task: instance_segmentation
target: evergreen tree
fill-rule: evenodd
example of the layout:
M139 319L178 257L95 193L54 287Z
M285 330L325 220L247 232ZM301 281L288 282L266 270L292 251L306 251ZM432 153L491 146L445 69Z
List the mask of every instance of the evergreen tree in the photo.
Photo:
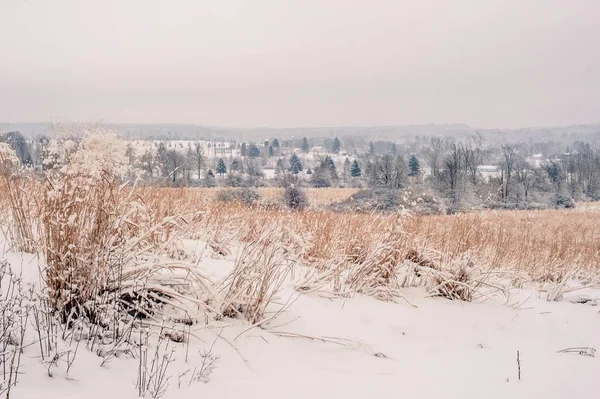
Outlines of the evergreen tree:
M242 168L241 162L237 159L237 158L233 160L230 166L230 171L235 172L240 172Z
M410 159L409 162L409 176L415 176L419 175L420 171L420 165L417 157L413 154Z
M337 154L340 152L341 147L341 143L337 136L335 137L332 144L332 153Z
M336 173L336 168L334 160L329 156L326 156L321 160L320 165L321 168L330 172L333 174Z
M306 172L307 175L312 175L312 173L313 173L311 168L308 168Z
M303 170L303 166L301 161L297 155L293 154L290 158L290 169L293 174L297 174Z
M240 154L243 158L244 157L248 155L247 146L245 142L244 142L241 145Z
M397 147L395 143L392 143L391 150L392 155L397 155Z
M33 160L30 152L29 147L23 135L18 131L13 132L9 132L4 135L4 139L7 143L15 152L20 162L24 165L29 166L33 164Z
M222 158L219 158L216 168L216 173L222 176L227 173L227 168Z
M279 142L277 138L275 138L274 140L273 138L272 144L271 144L273 148L279 148L280 146Z
M312 176L311 181L314 187L329 187L332 185L331 181L339 179L338 178L335 164L333 160L330 156L324 156L320 161L319 165L315 169Z
M144 154L143 154L141 158L142 170L143 170L148 173L149 176L153 176L154 166L154 162L155 160L153 155L151 151L150 150L146 150Z
M375 151L374 144L371 140L369 143L369 154L371 155L375 155Z
M253 143L249 143L251 144L248 147L248 156L252 158L255 158L260 157L260 150L257 145Z
M357 160L354 160L351 167L350 173L352 177L360 177L362 173L360 166Z
M274 153L274 150L272 145L271 144L268 148L268 157L273 157Z
M301 149L304 153L309 153L310 149L308 141L306 137L305 136L302 140Z
M557 184L561 182L561 169L558 163L552 161L547 165L546 166L546 171L551 182Z

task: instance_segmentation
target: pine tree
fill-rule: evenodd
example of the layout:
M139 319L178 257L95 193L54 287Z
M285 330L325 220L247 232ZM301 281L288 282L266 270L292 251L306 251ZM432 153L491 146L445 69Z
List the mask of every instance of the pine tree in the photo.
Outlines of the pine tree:
M375 155L375 151L374 144L371 140L369 143L369 154L371 155Z
M268 157L273 157L274 153L274 150L272 145L271 144L268 148Z
M257 145L253 143L249 143L251 144L248 147L248 156L252 158L255 158L260 157L260 150Z
M303 166L301 161L297 155L293 154L290 158L290 169L293 174L297 174L303 170Z
M397 147L395 143L392 143L391 150L392 155L397 155Z
M280 146L279 142L277 138L274 138L271 145L272 145L273 148L279 148Z
M227 168L222 158L219 158L216 168L217 175L218 174L222 176L227 173Z
M340 152L341 148L341 143L338 137L335 137L332 144L332 153L337 154Z
M240 172L242 168L241 163L236 157L231 163L230 167L230 171L235 172Z
M302 140L301 149L304 153L309 153L310 149L308 141L306 137L305 136Z
M320 163L320 167L333 173L337 172L336 171L336 168L334 160L329 156L325 156L321 161Z
M243 157L247 156L247 146L245 142L241 144L240 155Z
M357 160L354 160L351 167L350 173L352 177L360 177L362 173L360 166Z
M415 155L412 155L409 161L409 176L415 176L419 175L420 171L420 165L418 159Z
M28 165L28 166L33 164L33 160L30 152L29 147L23 135L18 131L13 132L9 132L4 135L4 139L7 143L15 152L20 162L24 165Z

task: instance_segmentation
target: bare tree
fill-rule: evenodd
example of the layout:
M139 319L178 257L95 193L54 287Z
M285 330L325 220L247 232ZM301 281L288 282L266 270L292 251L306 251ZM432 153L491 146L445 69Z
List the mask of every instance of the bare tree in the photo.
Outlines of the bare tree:
M196 143L195 146L195 166L197 174L197 179L200 179L201 173L204 166L205 160L203 149L200 143Z
M408 174L408 168L406 163L400 155L394 156L387 154L382 156L376 156L370 164L368 164L367 171L370 185L374 186L385 187L393 189L397 189L402 188Z
M466 173L465 150L463 145L452 144L449 150L444 157L442 164L443 168L438 174L438 180L446 194L454 206L455 208L459 207L465 187Z
M484 139L480 132L478 132L474 135L470 136L467 145L463 146L464 155L465 159L465 165L468 171L470 179L473 185L477 185L477 176L478 168L483 162L483 147Z
M430 142L428 147L425 151L425 158L430 168L432 177L435 179L439 179L440 170L442 165L444 148L444 140L440 137L431 137Z
M503 202L507 202L509 194L510 194L509 189L513 173L514 166L517 158L519 146L514 144L506 144L501 146L502 155L501 170L502 198Z

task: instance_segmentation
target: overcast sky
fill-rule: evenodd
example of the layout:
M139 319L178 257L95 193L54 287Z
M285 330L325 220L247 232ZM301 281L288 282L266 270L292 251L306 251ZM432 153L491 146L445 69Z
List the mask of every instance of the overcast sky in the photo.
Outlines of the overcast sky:
M85 121L190 123L236 127L274 127L451 123L458 122L480 127L510 127L600 122L600 0L172 0L0 0L0 121L19 122L58 120Z

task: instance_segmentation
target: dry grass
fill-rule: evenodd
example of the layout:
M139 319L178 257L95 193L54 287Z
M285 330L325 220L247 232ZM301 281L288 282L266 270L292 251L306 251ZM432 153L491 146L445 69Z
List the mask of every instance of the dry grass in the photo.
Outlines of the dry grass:
M337 213L312 209L297 213L278 208L245 207L238 204L222 204L194 199L194 194L184 190L147 189L144 194L147 202L157 209L176 209L180 212L201 210L202 216L190 223L188 231L191 238L203 238L221 248L233 248L236 241L251 242L257 239L264 230L277 225L283 232L276 244L296 256L308 268L298 282L298 288L304 291L325 290L341 296L359 292L385 299L397 297L399 287L409 285L426 285L436 294L452 298L472 299L476 290L486 286L488 280L505 280L516 286L534 283L558 284L568 275L597 283L600 271L600 214L595 208L570 210L525 211L498 211L442 216L413 216Z
M441 262L466 253L477 266L495 269L502 269L521 272L539 281L560 281L566 272L573 269L579 269L580 276L600 273L600 212L595 211L569 210L545 210L543 211L496 211L448 216L433 216L409 218L405 221L406 231L416 236L420 236L424 245L439 252Z
M475 264L536 274L559 268L580 268L584 271L600 271L600 209L591 205L570 210L515 211L491 211L454 215L401 217L375 214L340 214L326 211L310 210L297 214L281 209L248 208L235 204L217 204L196 199L195 189L147 189L144 194L146 202L165 214L175 211L182 213L201 210L205 215L204 220L208 225L220 224L220 230L244 236L258 226L280 224L286 226L304 240L305 249L303 254L306 259L328 258L334 255L333 249L343 245L346 256L357 260L372 246L386 229L401 223L404 239L413 242L412 248L420 253L427 252L435 261L444 263L467 254ZM319 189L324 192L330 189Z
M454 299L469 300L477 297L485 287L498 289L494 282L503 281L519 286L535 283L550 284L553 297L558 298L566 277L578 277L597 284L600 273L600 215L594 208L556 211L495 211L447 216L424 216L339 213L315 209L293 212L281 207L265 207L212 201L205 190L119 187L105 179L93 186L85 201L73 200L84 196L79 185L63 190L58 199L47 195L54 192L47 184L29 188L34 196L45 199L37 213L45 216L40 233L54 291L54 302L68 303L74 285L85 300L99 292L98 284L106 291L139 299L139 292L144 292L144 300L164 303L190 311L198 310L218 316L240 314L254 324L263 318L290 270L299 291L344 296L360 293L385 300L401 298L401 287L426 285L432 294ZM205 241L215 257L238 253L235 270L220 288L199 272L194 275L190 264L165 261L165 257L185 260L187 255L179 243L182 237ZM160 272L181 272L185 276L171 284ZM308 194L329 198L326 188ZM174 289L185 281L186 290L183 296ZM94 286L84 284L93 280Z

